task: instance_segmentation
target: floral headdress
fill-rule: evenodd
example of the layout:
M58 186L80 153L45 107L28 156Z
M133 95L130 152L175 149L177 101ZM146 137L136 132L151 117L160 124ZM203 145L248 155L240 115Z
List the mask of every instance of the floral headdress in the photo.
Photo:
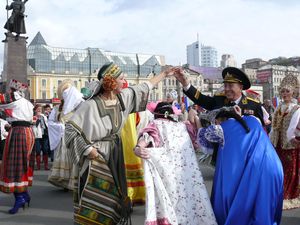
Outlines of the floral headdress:
M279 88L279 92L281 92L282 89L285 89L293 91L293 97L298 97L299 93L299 82L297 77L291 74L287 74L283 79L280 84Z
M11 79L9 83L9 87L21 92L22 92L26 91L28 87L27 85L20 82L14 79Z
M115 89L117 87L116 78L118 78L122 73L122 71L119 66L112 62L110 62L105 64L100 68L100 69L98 73L98 80L95 80L91 82L88 84L88 88L91 92L91 96L88 98L90 98L96 94L100 91L101 87L105 90L107 91L111 91Z
M119 66L112 62L108 63L106 63L106 64L102 66L98 73L98 79L103 87L104 90L110 91L114 90L117 86L116 79L117 78L122 74L122 71Z

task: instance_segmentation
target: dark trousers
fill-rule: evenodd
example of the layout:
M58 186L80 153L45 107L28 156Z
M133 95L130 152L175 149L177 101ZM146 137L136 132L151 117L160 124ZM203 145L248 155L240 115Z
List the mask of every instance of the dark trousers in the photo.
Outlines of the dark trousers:
M5 140L6 139L0 141L0 160L2 160L2 158L5 146Z
M42 151L43 155L43 156L48 155L47 143L44 143L46 142L42 139L44 138L36 138L35 141L35 151L36 155L40 155Z

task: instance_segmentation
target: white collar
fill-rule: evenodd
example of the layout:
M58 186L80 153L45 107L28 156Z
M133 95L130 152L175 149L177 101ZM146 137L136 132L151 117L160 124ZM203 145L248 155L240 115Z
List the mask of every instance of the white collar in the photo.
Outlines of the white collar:
M236 105L238 105L242 98L242 94L238 99L234 101Z

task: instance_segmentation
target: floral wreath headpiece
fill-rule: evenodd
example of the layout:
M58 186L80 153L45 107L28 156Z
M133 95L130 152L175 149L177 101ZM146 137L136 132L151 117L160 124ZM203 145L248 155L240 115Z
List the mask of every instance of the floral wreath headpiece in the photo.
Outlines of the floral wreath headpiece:
M299 82L297 77L292 74L287 74L283 79L280 84L279 88L279 92L281 92L282 89L285 89L293 91L293 97L295 97L295 98L299 96Z

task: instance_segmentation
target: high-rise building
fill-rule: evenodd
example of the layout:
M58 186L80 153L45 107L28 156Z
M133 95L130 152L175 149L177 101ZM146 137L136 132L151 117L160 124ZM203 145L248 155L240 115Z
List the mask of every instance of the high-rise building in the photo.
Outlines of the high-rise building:
M215 48L211 46L206 46L201 44L201 66L206 67L218 67L218 59L217 52L216 48Z
M198 39L197 41L189 45L187 45L187 64L191 65L192 66L214 67L218 67L218 57L216 48L215 48L211 46L206 46L202 44L200 45Z
M200 66L200 58L199 60L200 54L199 45L199 41L197 41L187 46L187 63L192 66Z
M235 60L233 55L229 54L223 54L221 58L221 66L222 68L231 67L236 67L237 65L236 60Z

